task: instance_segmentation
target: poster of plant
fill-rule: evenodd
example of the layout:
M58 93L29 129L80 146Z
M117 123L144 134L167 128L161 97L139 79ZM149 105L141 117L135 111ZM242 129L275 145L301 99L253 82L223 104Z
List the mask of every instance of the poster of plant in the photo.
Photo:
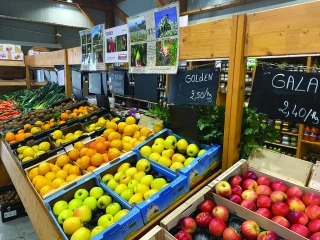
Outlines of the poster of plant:
M130 73L163 74L173 74L177 73L179 61L179 40L180 36L179 19L179 6L177 2L175 2L164 7L158 8L127 18L129 34L128 33L129 39L129 69Z
M123 25L121 26L120 26L104 30L105 42L105 63L122 63L127 62L129 61L128 56L128 27L127 25Z
M104 24L100 24L100 25L95 26L92 28L80 31L81 53L81 70L94 71L101 70L105 70L104 55L105 53L104 48L104 33L103 35L104 28Z

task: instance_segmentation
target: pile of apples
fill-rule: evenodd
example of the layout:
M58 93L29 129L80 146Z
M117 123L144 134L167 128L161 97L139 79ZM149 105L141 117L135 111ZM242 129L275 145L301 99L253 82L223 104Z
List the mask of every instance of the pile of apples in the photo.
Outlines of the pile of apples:
M117 169L117 173L113 175L111 174L105 174L102 178L102 182L104 183L116 193L131 204L137 204L147 199L164 187L168 184L165 178L155 178L151 173L151 167L149 161L145 159L141 159L136 163L136 167L131 167L130 163L124 163Z
M221 238L224 240L242 240L242 236L244 239L253 240L257 239L260 240L279 240L279 237L274 232L270 231L261 231L257 223L251 220L244 221L241 225L240 230L241 234L237 232L237 230L231 227L228 227L229 215L228 209L226 207L219 205L215 206L215 204L210 200L206 200L199 205L200 212L195 219L191 217L185 217L180 220L179 225L180 230L176 235L175 233L175 238L179 240L192 240L192 236L193 237L198 239L197 234L205 231L209 231L210 235L216 238Z
M53 213L56 217L60 225L62 225L63 230L66 235L71 236L70 240L88 240L96 235L126 215L130 211L126 209L121 209L121 205L113 200L110 196L106 194L102 188L98 187L94 187L89 190L83 189L78 189L74 194L74 198L68 202L63 200L57 201L53 207ZM100 218L96 218L97 215Z
M320 196L315 193L303 193L298 187L294 186L289 187L281 181L277 180L273 182L267 177L265 176L258 177L253 171L247 171L242 177L237 175L230 177L228 181L221 181L215 185L215 189L216 193L221 196L227 198L231 201L240 205L287 228L304 237L314 240L320 240Z
M199 146L196 144L190 144L184 139L177 140L175 136L169 136L165 139L161 138L157 138L154 142L152 146L143 146L140 150L141 155L159 163L160 164L174 171L185 167L189 165L194 159L198 157L207 151L204 149L200 150Z

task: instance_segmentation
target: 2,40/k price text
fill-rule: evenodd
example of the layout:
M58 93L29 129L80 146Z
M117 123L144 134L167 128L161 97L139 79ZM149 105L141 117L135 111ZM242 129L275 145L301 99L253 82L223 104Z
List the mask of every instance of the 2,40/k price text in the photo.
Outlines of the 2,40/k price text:
M284 101L284 108L277 109L285 115L285 117L289 117L291 115L295 117L296 118L301 118L305 123L310 117L313 121L311 122L314 124L318 124L319 122L319 120L317 116L317 112L315 111L312 110L314 109L306 110L305 108L301 108L299 107L295 104L291 106L289 106L289 102L288 101ZM292 111L291 109L292 107Z

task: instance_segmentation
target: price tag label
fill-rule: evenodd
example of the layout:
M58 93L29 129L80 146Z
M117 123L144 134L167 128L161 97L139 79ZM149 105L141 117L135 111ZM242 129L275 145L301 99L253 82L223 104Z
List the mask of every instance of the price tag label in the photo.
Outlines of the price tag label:
M12 210L14 211L6 212L4 214L4 218L9 218L17 215L17 211L16 210Z
M257 59L255 58L247 58L247 66L249 67L253 67L257 65Z

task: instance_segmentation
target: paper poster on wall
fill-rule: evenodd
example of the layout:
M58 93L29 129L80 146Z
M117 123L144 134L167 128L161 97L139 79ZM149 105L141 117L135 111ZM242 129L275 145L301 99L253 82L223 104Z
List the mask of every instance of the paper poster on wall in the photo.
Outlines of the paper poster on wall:
M104 28L104 24L100 24L92 28L80 31L81 49L81 70L87 71L86 70L92 71L105 70L104 55L104 37L103 32Z
M165 74L175 74L178 68L179 52L179 38L180 34L179 21L179 3L173 3L161 8L159 8L130 17L127 18L129 33L129 69L130 73L144 73L148 74L152 73Z
M23 61L24 57L24 55L21 49L21 47L20 45L6 44L0 44L0 60L8 60Z
M128 62L128 39L127 41L128 33L128 27L127 25L124 25L120 26L104 30L105 42L105 63L121 63Z

